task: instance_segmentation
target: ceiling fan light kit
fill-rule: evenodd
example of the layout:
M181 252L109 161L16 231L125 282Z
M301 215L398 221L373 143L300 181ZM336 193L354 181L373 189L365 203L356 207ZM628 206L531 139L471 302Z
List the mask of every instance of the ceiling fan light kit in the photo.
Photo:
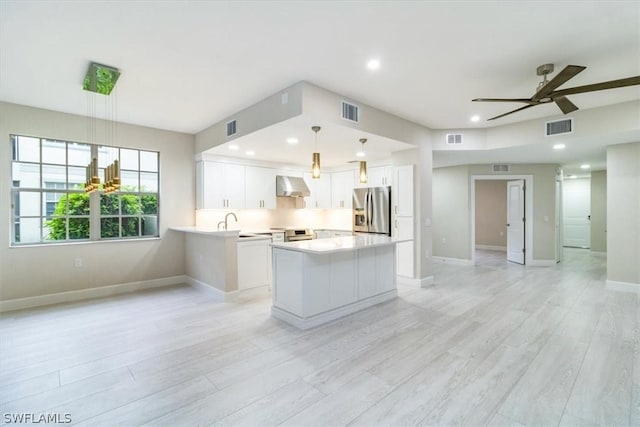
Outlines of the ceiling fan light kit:
M536 71L537 75L543 77L543 81L539 83L535 94L530 98L478 98L471 100L474 102L512 102L525 103L526 105L503 114L488 119L488 121L495 120L522 110L538 105L554 102L565 115L579 109L578 107L565 96L569 95L604 90L636 85L640 85L640 76L626 78L559 90L556 89L587 68L585 66L569 65L567 66L555 76L551 80L547 80L547 75L554 71L554 64L544 64L537 67Z

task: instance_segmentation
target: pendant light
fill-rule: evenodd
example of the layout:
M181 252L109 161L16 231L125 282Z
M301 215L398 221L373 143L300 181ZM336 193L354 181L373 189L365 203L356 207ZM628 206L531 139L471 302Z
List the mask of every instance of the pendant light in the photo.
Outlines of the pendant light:
M318 151L318 142L317 135L321 128L320 126L314 126L310 129L315 132L315 142L316 144L315 151L312 158L312 179L316 179L320 178L320 154Z
M366 162L367 161L363 160L359 162L359 182L362 183L367 183L367 167ZM360 141L362 145L362 152L364 156L364 144L365 144L367 140L366 138L362 138L358 141Z

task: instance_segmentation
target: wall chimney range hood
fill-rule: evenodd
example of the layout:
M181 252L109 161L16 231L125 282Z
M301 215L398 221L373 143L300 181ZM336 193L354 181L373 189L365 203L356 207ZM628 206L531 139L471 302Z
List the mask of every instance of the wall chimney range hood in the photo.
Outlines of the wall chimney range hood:
M287 197L306 197L310 196L310 191L303 178L298 177L284 176L276 175L276 196Z

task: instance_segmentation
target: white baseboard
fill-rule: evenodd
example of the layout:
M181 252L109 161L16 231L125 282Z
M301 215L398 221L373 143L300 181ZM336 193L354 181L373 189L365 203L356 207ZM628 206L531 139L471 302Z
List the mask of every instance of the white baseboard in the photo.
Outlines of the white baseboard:
M558 263L557 262L556 260L531 260L527 265L526 263L527 266L538 267L549 267L554 266Z
M270 285L265 285L247 289L225 292L189 276L185 276L185 283L207 294L213 301L220 302L226 302L235 301L239 298L270 294Z
M271 307L271 315L276 318L284 321L298 328L303 330L312 328L367 308L395 298L397 297L397 289L392 290L342 307L323 313L305 318L274 306Z
M506 246L502 246L486 245L477 244L475 247L477 249L484 250L488 250L505 252L507 251L507 247Z
M440 263L453 265L468 266L472 266L475 264L472 260L456 258L433 256L432 258L434 262L438 262Z
M401 276L397 276L397 284L423 288L434 284L434 277L430 276L420 279Z
M185 280L187 284L205 293L212 299L217 302L225 302L225 292L216 288L196 279L189 276L185 276L186 278Z
M616 291L629 292L636 293L640 293L640 283L624 282L618 281L606 280L606 289Z
M172 285L188 283L186 275L179 275L164 278L118 284L86 289L23 298L0 301L0 312L4 312L44 306L110 296L147 289Z

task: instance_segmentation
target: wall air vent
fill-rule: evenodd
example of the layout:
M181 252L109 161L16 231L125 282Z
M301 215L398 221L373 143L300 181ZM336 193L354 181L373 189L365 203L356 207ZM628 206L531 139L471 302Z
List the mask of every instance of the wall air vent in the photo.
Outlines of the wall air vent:
M545 136L552 136L554 135L572 133L573 131L573 118L564 119L555 121L545 122Z
M348 103L342 100L342 118L354 122L359 122L359 107L353 104Z
M226 124L226 135L229 136L236 134L236 120L232 120Z
M447 134L446 137L446 144L449 145L462 145L462 134Z
M509 165L507 164L493 164L492 167L492 171L495 173L500 173L509 172Z

